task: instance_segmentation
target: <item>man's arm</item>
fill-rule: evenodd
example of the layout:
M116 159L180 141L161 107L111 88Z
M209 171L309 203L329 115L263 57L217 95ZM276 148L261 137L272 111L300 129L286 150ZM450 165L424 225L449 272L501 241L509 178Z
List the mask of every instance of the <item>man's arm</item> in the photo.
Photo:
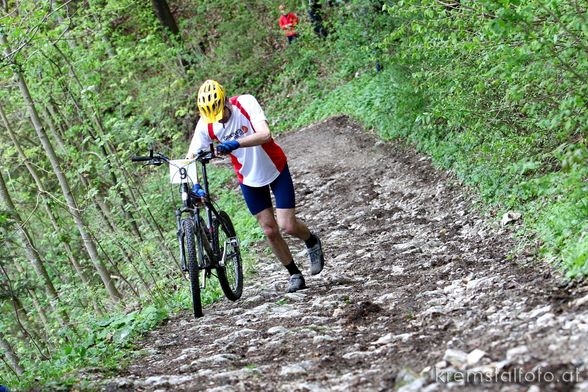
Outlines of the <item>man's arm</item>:
M249 147L263 144L271 140L271 135L268 123L264 112L256 98L253 95L245 94L240 96L238 101L249 114L251 123L255 131L254 134L239 138L238 140L240 147Z
M186 157L188 159L193 159L197 153L201 150L206 149L212 142L207 132L203 132L199 121L195 129Z
M230 140L221 144L217 145L217 153L221 155L227 154L238 148L249 147L261 145L271 140L271 135L267 121L263 120L255 123L254 127L256 131L254 134L234 140Z
M256 99L251 95L246 94L239 97L239 102L249 114L251 123L255 131L253 134L239 138L239 139L223 143L227 145L220 148L220 153L228 153L238 148L245 147L249 147L261 145L271 140L271 133L263 110ZM217 146L217 152L219 149Z
M263 120L252 124L255 130L254 134L240 138L238 140L240 147L250 147L260 145L265 143L271 140L271 133L267 121Z

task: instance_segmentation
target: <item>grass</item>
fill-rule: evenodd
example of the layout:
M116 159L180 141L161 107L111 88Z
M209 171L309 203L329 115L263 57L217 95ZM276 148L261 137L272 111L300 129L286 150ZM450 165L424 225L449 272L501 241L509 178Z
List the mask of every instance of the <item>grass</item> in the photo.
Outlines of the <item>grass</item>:
M443 124L432 124L424 111L424 98L414 92L409 77L401 67L387 66L384 72L363 74L315 99L302 96L296 98L301 102L295 106L305 108L294 116L289 108L280 113L280 102L273 105L278 117L291 121L288 125L292 128L302 127L335 115L345 114L360 122L365 128L372 129L384 140L399 139L412 144L419 151L431 156L433 165L441 169L452 170L463 183L475 190L485 204L484 209L499 219L506 211L517 211L523 214L522 236L532 247L538 242L542 256L564 271L569 278L584 277L588 272L588 154L583 142L559 142L549 134L538 132L527 134L505 133L501 130L488 128L454 130Z

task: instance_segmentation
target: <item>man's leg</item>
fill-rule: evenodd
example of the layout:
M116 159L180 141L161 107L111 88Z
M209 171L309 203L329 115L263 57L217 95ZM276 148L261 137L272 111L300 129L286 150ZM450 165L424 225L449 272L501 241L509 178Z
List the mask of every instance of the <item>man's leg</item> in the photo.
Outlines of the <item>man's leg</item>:
M273 252L279 260L284 266L288 265L293 259L292 255L288 246L281 234L280 229L274 215L272 208L268 208L255 215L266 237Z
M276 211L277 219L277 223L280 229L281 229L287 234L302 240L304 241L308 240L311 235L311 233L305 223L298 219L295 215L295 208L287 209L277 208Z
M310 260L311 274L315 275L321 272L324 266L324 258L321 241L315 234L311 233L305 223L295 217L295 208L290 208L286 209L278 208L276 209L278 226L287 234L303 240L307 247Z
M295 217L295 194L292 179L287 165L280 175L270 186L274 194L276 201L277 222L279 227L286 233L304 241L307 248L310 261L310 270L313 275L320 273L324 265L324 257L321 242L317 235L311 233L305 223Z
M290 275L287 291L289 292L293 292L306 288L304 277L296 265L293 259L292 255L288 246L281 234L280 229L275 219L272 208L268 208L263 210L255 215L266 237L273 252L288 271Z
M280 231L274 216L269 186L261 187L252 187L241 184L241 189L246 203L251 213L256 217L273 252L283 265L288 265L292 260L292 255L286 243L281 235Z

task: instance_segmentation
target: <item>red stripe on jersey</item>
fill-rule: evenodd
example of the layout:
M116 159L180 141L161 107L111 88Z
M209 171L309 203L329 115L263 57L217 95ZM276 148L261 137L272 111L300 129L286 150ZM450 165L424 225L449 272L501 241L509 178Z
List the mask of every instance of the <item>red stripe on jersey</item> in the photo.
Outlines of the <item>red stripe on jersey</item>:
M208 132L209 136L211 139L216 141L219 142L219 140L214 133L213 126L213 124L212 123L208 123Z
M242 167L242 165L241 164L233 154L229 154L233 166L238 178L239 183L243 183L243 175L239 172ZM208 133L211 139L216 141L220 143L219 139L217 137L214 133L213 124L209 122L208 127Z
M280 146L276 144L272 137L269 141L261 145L261 146L273 163L278 171L281 173L285 167L287 162L287 159L283 151ZM256 132L254 128L249 115L247 112L238 101L238 96L234 96L229 99L230 102L237 107L240 111L247 119L250 123L254 132Z
M282 172L286 165L287 161L286 157L282 149L272 139L268 142L263 144L262 147L268 155L280 173Z
M242 165L238 160L233 154L229 154L231 161L238 178L239 183L242 184L243 182L243 176L240 172Z

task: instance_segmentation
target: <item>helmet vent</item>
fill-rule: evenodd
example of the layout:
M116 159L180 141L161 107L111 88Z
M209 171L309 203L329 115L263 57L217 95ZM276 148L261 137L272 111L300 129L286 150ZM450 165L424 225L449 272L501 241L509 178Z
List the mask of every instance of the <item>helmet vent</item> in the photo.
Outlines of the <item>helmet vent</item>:
M197 100L197 105L202 116L210 123L217 122L222 118L223 108L223 104L225 100L225 92L223 87L217 82L213 80L207 80L200 87Z

